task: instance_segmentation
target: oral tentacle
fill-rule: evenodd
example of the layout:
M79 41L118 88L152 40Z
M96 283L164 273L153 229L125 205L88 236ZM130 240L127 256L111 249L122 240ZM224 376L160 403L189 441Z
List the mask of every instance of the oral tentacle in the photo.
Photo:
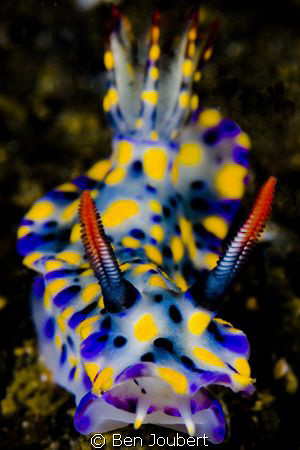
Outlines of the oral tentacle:
M136 413L136 416L134 424L134 428L137 429L141 426L147 414L149 406L150 406L150 400L144 395L142 395L139 399L138 401Z
M195 432L195 424L192 418L191 408L190 403L190 398L181 397L177 397L177 401L178 407L179 410L184 423L190 436L194 436Z

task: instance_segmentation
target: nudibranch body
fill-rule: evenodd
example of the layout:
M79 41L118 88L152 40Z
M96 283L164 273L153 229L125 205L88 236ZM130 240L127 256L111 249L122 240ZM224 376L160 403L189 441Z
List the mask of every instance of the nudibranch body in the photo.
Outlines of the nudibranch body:
M263 187L248 219L222 254L222 245L243 195L248 169L249 138L232 120L222 118L218 110L198 108L198 96L191 94L193 80L199 79L203 63L210 58L213 25L205 37L194 16L182 40L179 51L169 74L159 82L159 59L160 55L158 15L154 14L153 24L149 32L145 79L142 88L139 73L133 81L130 63L130 27L127 18L118 16L104 59L109 85L103 105L114 131L111 159L98 162L85 174L52 190L34 204L23 220L18 231L18 250L24 257L24 264L38 272L33 285L33 314L39 337L40 352L55 381L76 396L75 427L83 434L113 430L131 423L137 428L143 423L152 423L201 436L205 433L213 443L220 443L225 437L225 421L221 405L208 389L211 384L225 385L237 392L250 392L253 388L248 361L250 347L244 333L216 316L227 288L250 248L260 234L269 213L275 182L272 176ZM141 101L138 105L136 91Z

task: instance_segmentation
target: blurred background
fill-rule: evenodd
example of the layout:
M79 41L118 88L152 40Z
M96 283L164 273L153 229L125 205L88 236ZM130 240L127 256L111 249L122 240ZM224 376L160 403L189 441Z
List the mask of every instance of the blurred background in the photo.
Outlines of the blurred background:
M78 434L73 427L74 402L71 395L51 383L49 374L38 362L35 333L28 300L33 274L22 265L15 248L17 226L30 205L46 191L80 174L98 160L109 154L111 134L101 108L104 89L103 51L110 24L111 11L108 2L87 0L44 1L40 0L13 1L1 0L0 11L0 268L0 449L91 449L89 439ZM272 240L259 246L232 288L221 316L247 333L251 346L251 364L257 390L251 398L245 398L223 389L218 393L224 402L230 423L227 442L217 448L235 450L283 448L300 449L299 423L300 323L300 253L299 249L300 207L300 0L286 0L281 4L271 1L252 1L209 0L201 2L209 14L220 19L220 27L212 59L207 65L198 89L202 105L220 108L222 114L235 120L250 136L253 144L251 165L252 174L241 214L248 211L257 189L270 174L278 178L276 197L267 237ZM161 10L165 34L162 50L165 55L172 56L171 39L187 18L193 7L201 5L196 1L171 0L155 3ZM118 4L130 19L138 40L151 17L152 1L120 1ZM136 433L130 425L121 434L143 436L146 449L149 433L158 432L157 427L144 426ZM107 449L112 447L107 433Z

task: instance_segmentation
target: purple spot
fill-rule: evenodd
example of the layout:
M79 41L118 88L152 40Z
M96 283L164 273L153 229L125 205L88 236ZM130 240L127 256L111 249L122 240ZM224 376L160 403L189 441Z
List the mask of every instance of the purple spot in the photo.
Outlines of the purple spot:
M225 374L221 374L219 375L218 375L215 381L217 383L226 383L230 384L231 383L231 379L230 379L229 375Z
M134 365L127 368L120 373L116 378L115 382L123 381L129 379L145 376L149 375L149 368L144 364L141 363Z
M90 420L88 416L84 414L92 403L99 398L90 392L88 392L81 400L78 406L77 407L74 418L74 424L77 431L82 432L86 431L90 424Z
M229 137L233 137L240 133L240 129L238 125L233 121L225 118L226 119L223 119L219 126L221 131L222 136Z
M72 181L79 189L84 190L89 190L94 188L97 183L97 181L93 180L87 176L83 175L81 175L77 177Z
M181 415L178 409L174 407L165 407L164 409L164 413L171 416L176 417L180 417Z
M23 218L20 225L27 225L29 226L34 224L34 221L33 221L29 219L24 218L24 220Z
M74 378L74 377L76 370L76 366L75 366L70 370L69 375L69 379L71 382Z

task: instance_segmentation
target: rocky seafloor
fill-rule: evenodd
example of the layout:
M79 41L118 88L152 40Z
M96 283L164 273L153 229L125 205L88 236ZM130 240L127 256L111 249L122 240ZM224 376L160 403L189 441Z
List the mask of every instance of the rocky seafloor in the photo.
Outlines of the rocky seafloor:
M0 4L0 206L0 259L0 449L91 449L89 438L79 435L73 427L74 402L72 396L51 382L49 372L38 362L37 343L28 300L33 274L22 265L15 249L16 232L19 221L33 202L45 192L88 169L95 161L109 154L111 134L101 109L104 86L103 50L110 22L110 7L104 2L93 8L83 10L71 1L26 1L2 0ZM271 221L275 228L273 242L259 246L234 284L222 311L222 317L245 331L251 344L251 366L256 382L256 392L248 399L224 389L218 389L230 421L227 441L219 449L237 450L285 448L300 449L299 425L300 321L300 253L299 249L300 205L300 2L296 0L283 3L251 1L202 1L209 14L220 17L220 28L212 60L208 63L199 87L201 103L206 106L217 107L226 115L237 121L250 135L252 142L252 174L242 210L247 211L258 188L269 175L276 175L278 182ZM175 0L156 3L162 11L167 32L163 52L170 53L169 38L197 2ZM122 8L133 22L136 36L140 35L148 19L152 3L141 1L123 1ZM146 425L136 432L131 425L122 431L123 436L143 436L146 449L150 433L171 434L165 430ZM107 432L107 448L112 448L111 435Z

